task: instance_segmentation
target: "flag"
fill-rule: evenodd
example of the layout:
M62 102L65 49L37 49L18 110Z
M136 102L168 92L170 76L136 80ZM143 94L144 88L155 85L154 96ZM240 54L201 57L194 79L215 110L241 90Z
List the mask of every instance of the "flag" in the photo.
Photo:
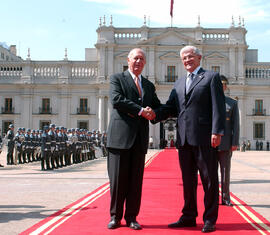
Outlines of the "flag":
M170 13L171 17L173 17L173 8L174 0L171 0Z

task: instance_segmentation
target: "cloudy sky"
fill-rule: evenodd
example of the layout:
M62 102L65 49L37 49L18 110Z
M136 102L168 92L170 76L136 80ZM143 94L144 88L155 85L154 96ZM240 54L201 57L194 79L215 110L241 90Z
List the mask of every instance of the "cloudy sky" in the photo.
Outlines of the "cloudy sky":
M32 60L63 60L66 47L68 51L68 58L71 60L84 60L85 48L93 47L97 39L96 30L99 25L99 18L105 15L106 19L106 24L109 25L110 18L111 14L113 18L113 26L118 27L139 27L143 25L144 15L147 15L147 24L151 27L166 27L170 26L170 0L67 0L0 0L0 6L1 10L0 19L1 24L0 35L0 42L4 42L8 45L17 45L18 54L25 59L27 56L27 51L30 47L31 57ZM206 28L217 27L226 28L230 27L233 15L236 26L239 22L239 16L244 19L245 28L247 29L247 43L250 49L259 49L259 62L270 62L270 0L227 0L223 1L211 0L194 0L190 2L178 0L174 0L174 10L173 27L195 27L197 24L198 15L200 15L201 26ZM191 6L187 5L189 2Z

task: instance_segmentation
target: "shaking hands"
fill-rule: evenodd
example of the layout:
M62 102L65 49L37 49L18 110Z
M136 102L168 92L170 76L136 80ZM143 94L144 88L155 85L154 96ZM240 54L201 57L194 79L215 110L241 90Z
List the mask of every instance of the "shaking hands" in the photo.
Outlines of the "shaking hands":
M148 106L145 108L143 108L143 110L141 114L141 116L147 119L147 120L151 120L155 119L156 115L154 111Z

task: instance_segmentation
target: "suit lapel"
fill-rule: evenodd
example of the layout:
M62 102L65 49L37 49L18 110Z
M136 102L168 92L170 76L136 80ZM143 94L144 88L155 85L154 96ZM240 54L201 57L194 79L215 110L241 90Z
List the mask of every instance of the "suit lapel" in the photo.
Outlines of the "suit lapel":
M132 77L128 70L127 69L124 73L126 81L127 81L128 87L129 87L135 91L138 95L139 97L139 93L133 78Z
M204 70L201 68L195 76L195 77L191 85L188 93L186 94L189 94L199 82L203 79L204 75Z

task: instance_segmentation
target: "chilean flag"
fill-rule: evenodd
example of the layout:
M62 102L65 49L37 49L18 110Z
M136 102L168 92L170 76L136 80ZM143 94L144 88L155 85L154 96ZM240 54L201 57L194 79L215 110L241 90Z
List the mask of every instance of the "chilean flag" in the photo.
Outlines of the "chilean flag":
M171 0L170 13L171 17L173 17L173 8L174 0Z

